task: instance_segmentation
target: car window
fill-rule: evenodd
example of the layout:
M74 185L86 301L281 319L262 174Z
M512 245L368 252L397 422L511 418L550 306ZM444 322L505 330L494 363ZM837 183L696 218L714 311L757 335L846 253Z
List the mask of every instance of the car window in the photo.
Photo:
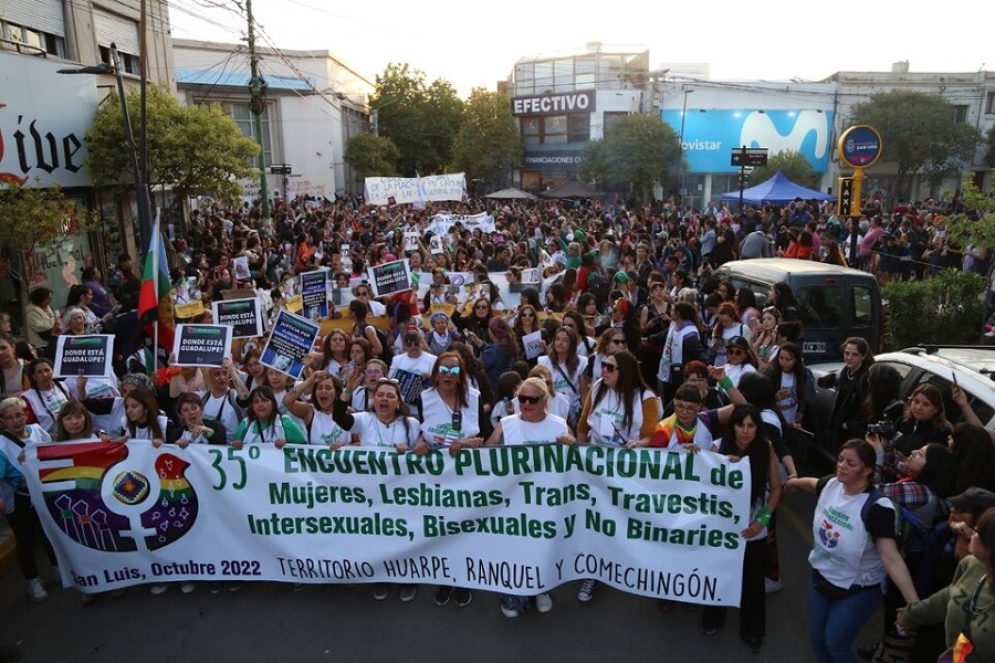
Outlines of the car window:
M879 361L878 363L891 367L897 371L901 377L903 382L911 372L913 368L913 365L898 362L886 361Z
M858 327L870 327L873 323L873 297L871 289L865 286L856 285L851 288L851 309L853 312L853 326Z
M799 288L795 294L799 304L799 318L805 328L838 328L842 322L842 288L837 285L815 285Z
M939 389L943 397L945 415L952 425L962 421L960 409L953 403L951 395L951 381L937 375L928 372L923 374L918 384L926 382ZM968 396L968 403L982 422L989 422L995 413L995 409L985 401L965 390Z
M737 290L746 287L753 291L756 301L758 310L762 310L767 306L767 298L769 290L769 286L753 282L748 282L733 278L729 280Z

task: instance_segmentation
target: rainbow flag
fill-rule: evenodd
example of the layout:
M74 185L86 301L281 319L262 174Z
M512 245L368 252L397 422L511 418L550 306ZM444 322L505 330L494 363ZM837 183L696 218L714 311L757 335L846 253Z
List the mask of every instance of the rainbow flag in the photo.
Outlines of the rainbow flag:
M170 306L170 286L168 266L166 255L160 228L160 220L157 214L149 244L149 248L144 261L142 282L137 313L140 321L149 313L149 319L154 320L158 319L160 306Z

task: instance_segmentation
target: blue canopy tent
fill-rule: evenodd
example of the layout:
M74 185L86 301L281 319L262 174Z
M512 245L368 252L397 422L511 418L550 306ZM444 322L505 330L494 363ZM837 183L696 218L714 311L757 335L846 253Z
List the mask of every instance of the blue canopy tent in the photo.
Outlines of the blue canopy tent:
M777 204L786 204L797 199L808 200L814 199L819 201L836 200L837 196L806 188L790 181L782 172L778 171L775 175L766 181L742 191L742 200L747 203L758 205L766 203ZM731 191L721 194L720 198L725 201L740 201L740 191Z

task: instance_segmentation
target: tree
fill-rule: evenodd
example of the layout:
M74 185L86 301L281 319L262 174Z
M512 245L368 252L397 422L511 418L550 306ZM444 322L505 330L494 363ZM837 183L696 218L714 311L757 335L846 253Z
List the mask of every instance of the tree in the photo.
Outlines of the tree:
M401 155L397 147L391 139L369 133L364 133L351 137L346 145L344 158L351 168L355 169L361 177L376 176L393 176L397 174L397 164Z
M819 185L818 177L813 171L808 161L800 152L784 150L768 157L767 166L755 167L750 174L751 185L762 183L774 176L779 170L791 181L802 186L813 189Z
M4 261L15 276L20 276L21 254L34 252L58 237L77 232L80 225L84 226L81 230L88 230L93 220L88 217L77 219L78 213L74 204L66 199L60 187L43 188L13 181L6 179L0 187L0 246L4 248Z
M961 171L964 161L972 156L980 140L979 131L968 124L957 122L954 107L939 96L912 91L892 91L875 95L867 102L857 105L854 109L854 123L871 125L880 133L883 145L883 158L897 164L897 176L892 196L910 199L911 176L922 172L934 182Z
M398 163L400 175L428 174L443 171L450 163L453 142L458 131L462 115L462 104L450 83L440 79L427 86L424 71L410 69L408 64L389 64L382 75L377 75L375 96L369 103L375 116L378 135L390 138L400 151L401 157Z
M147 136L148 182L150 187L164 185L172 188L177 201L208 191L218 200L235 203L240 199L242 191L238 179L250 177L255 171L250 160L259 153L259 146L250 138L244 137L238 126L217 104L183 106L163 88L149 85L147 96ZM88 147L87 168L96 185L133 183L130 149L124 140L124 125L119 98L113 92L100 107L86 136ZM139 95L136 89L126 95L130 117L139 118Z
M962 180L961 191L958 208L962 210L948 216L944 222L949 237L960 246L972 245L979 248L995 250L995 200L979 190L970 174L965 174Z
M607 128L603 139L589 142L582 155L581 177L588 180L595 179L609 186L625 186L643 202L651 200L653 186L672 184L680 157L679 137L670 126L663 123L659 117L651 115L631 115L616 120Z
M520 136L506 95L477 88L471 92L464 107L463 121L454 143L452 165L457 170L465 172L468 180L483 180L499 188L505 185L512 169L520 164L523 151Z

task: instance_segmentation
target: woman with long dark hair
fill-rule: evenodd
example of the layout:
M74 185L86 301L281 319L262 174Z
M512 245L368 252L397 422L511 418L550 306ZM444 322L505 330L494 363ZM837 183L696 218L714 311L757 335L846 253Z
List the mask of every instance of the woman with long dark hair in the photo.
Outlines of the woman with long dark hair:
M766 541L768 524L779 503L782 489L777 459L766 436L764 423L757 408L748 404L735 406L730 419L730 425L720 444L718 453L726 455L734 464L748 458L751 476L750 511L749 524L740 534L746 541L743 561L740 612L740 636L752 653L761 653L766 632L765 589ZM709 606L702 611L701 631L707 635L713 635L725 622L726 608Z
M337 379L324 370L319 370L311 373L305 380L286 392L283 399L283 404L291 414L304 422L308 444L327 445L334 449L350 443L349 435L332 419L338 387L336 383ZM298 400L305 392L310 396L308 401Z
M577 355L578 337L575 331L561 326L554 334L551 348L547 348L547 354L539 358L538 365L544 366L550 370L557 391L568 396L571 402L571 415L567 422L573 427L579 422L583 399L586 395L589 383L586 373L588 358Z
M867 374L874 361L873 352L865 339L858 337L849 337L841 344L844 366L835 377L835 386L836 390L831 419L835 428L834 433L837 444L863 434L864 428L861 419L861 407L867 391ZM785 314L782 309L782 320Z
M278 402L274 394L274 389L266 384L254 389L250 395L250 408L247 418L240 423L231 446L240 450L244 444L271 443L278 449L288 443L295 444L306 444L307 440L304 433L290 415L281 415Z

